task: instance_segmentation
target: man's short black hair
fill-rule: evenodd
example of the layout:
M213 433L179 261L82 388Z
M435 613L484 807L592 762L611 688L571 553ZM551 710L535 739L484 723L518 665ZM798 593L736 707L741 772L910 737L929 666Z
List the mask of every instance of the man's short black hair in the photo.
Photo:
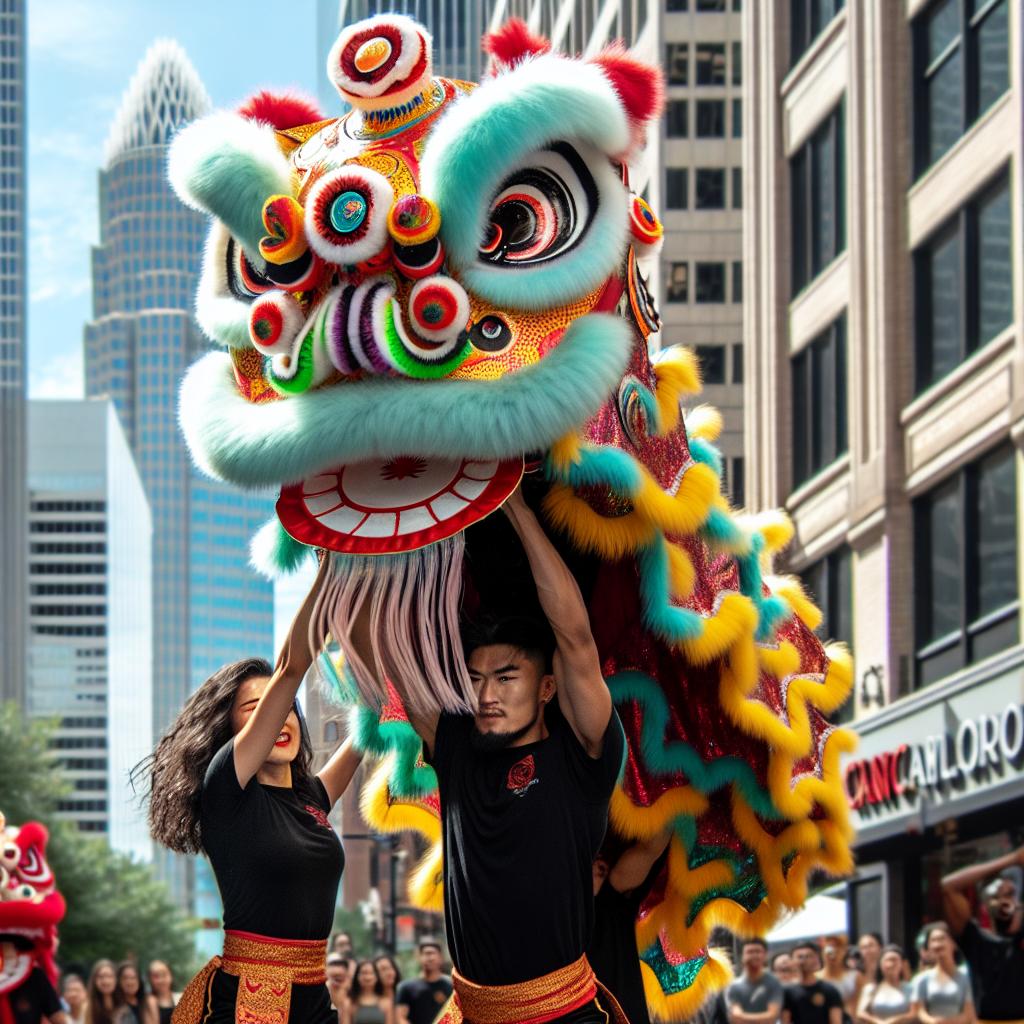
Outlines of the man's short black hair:
M814 952L820 960L822 955L820 947L815 943L811 941L804 941L794 946L791 951L791 955L795 955L797 951L804 949L808 949Z
M550 673L552 669L552 660L556 644L553 632L545 619L522 615L488 616L463 624L462 639L464 654L467 660L475 649L487 646L506 645L522 651L541 662L545 673Z
M751 937L741 941L740 946L741 952L748 946L754 945L761 947L767 954L768 946L765 940L759 937Z
M443 949L440 941L432 937L422 937L417 944L417 950L421 952L425 949L431 948L437 950L443 957Z

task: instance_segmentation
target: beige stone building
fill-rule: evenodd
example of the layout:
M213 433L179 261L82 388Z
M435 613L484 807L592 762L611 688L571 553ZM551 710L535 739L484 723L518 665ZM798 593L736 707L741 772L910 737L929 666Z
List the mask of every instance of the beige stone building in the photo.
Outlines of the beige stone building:
M743 434L743 192L742 5L740 0L665 0L661 16L667 96L661 144L663 174L656 208L666 228L661 258L661 347L680 343L697 349L706 390L700 398L722 410L725 425L719 442L724 456L724 482L736 504L744 505Z
M856 660L855 722L862 748L845 766L848 795L858 829L858 875L851 883L851 927L911 943L918 925L938 915L938 880L949 867L1021 844L1024 809L1024 658L1020 630L1020 448L1024 424L1024 227L1022 223L1022 5L1012 0L765 0L747 5L743 16L746 53L744 168L747 498L752 506L786 506L797 528L787 561L815 590L830 634L852 642Z

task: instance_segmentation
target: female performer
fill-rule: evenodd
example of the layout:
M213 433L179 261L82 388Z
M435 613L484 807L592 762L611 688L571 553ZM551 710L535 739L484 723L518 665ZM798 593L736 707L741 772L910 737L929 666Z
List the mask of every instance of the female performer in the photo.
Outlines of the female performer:
M311 663L310 621L325 573L326 559L296 616L274 672L264 660L253 658L223 667L194 692L171 729L160 740L150 766L150 826L153 837L181 853L205 852L215 873L224 908L224 955L215 957L185 989L172 1016L175 1024L253 1024L286 1020L296 1024L333 1024L337 1020L325 984L326 947L344 861L342 847L326 816L350 783L360 757L348 740L316 776L310 774L311 747L294 697Z

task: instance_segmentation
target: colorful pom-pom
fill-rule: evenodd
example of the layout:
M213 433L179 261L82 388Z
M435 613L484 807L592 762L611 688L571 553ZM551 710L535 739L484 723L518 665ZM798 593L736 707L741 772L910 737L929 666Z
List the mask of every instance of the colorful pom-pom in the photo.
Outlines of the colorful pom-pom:
M305 230L310 246L323 259L341 265L354 265L375 257L387 245L387 213L391 207L393 195L390 183L379 173L358 165L348 165L325 175L314 184L308 195L305 213Z
M295 338L303 324L303 313L297 301L287 292L273 291L264 294L253 303L250 311L249 328L250 338L257 349L266 354L277 354L290 352Z
M457 338L466 328L470 314L469 298L463 288L452 279L441 275L437 275L418 282L411 291L409 299L409 311L412 324L417 333L430 340L445 341Z
M408 194L397 199L390 211L388 221L389 232L396 243L409 247L425 243L436 237L439 231L441 221L439 209L432 201L418 194Z
M299 258L308 248L303 226L304 211L302 207L293 197L286 195L276 195L270 197L264 205L262 216L264 226L268 233L259 243L260 253L267 262L275 264L284 264Z
M664 231L663 226L647 202L639 196L633 196L630 207L630 226L636 247L644 253L658 247L662 242Z

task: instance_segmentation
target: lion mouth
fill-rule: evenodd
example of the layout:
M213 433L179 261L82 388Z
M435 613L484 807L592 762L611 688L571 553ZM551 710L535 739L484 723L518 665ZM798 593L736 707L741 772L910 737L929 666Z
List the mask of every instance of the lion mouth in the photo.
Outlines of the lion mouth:
M502 460L473 460L404 455L350 464L284 488L277 504L278 517L288 534L305 544L351 554L389 554L413 550L452 536L494 512L516 489L523 474L523 458Z

